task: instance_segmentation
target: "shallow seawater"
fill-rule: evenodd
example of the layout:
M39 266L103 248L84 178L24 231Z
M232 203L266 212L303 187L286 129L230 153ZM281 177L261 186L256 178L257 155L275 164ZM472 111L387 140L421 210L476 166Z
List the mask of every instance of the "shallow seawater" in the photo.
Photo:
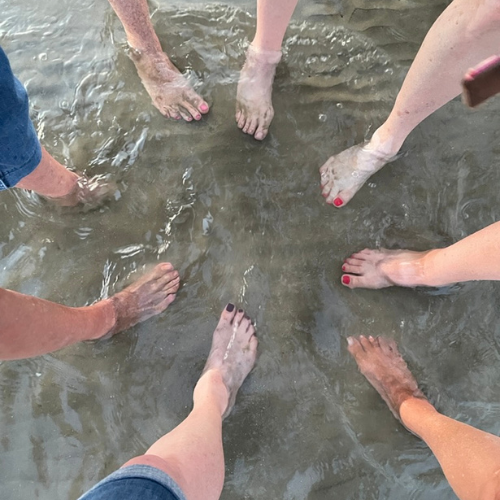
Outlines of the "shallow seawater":
M498 300L500 289L497 283L469 283L437 290L350 291L339 284L342 260L352 252L370 246L422 249L449 244L498 219L500 100L471 113L457 99L428 119L408 139L403 157L378 173L347 207L339 211L327 206L320 195L318 169L328 156L360 141L386 118L406 71L425 33L448 2L372 0L303 1L285 38L285 56L278 70L274 98L276 116L269 137L261 144L241 134L234 124L234 98L245 47L255 27L254 3L203 4L182 0L174 6L162 1L155 5L154 24L164 46L214 108L200 124L167 122L152 106L128 58L122 27L105 0L1 0L0 42L30 94L33 119L43 144L60 161L89 175L108 174L119 183L117 199L94 211L58 210L29 192L11 191L0 194L0 286L76 307L111 295L155 262L169 260L180 270L183 285L174 304L163 314L111 340L77 345L36 359L0 363L0 478L2 499L73 499L180 422L190 410L192 389L202 369L219 312L229 300L238 303L257 320L261 352L256 368L242 389L233 415L225 424L226 480L222 499L455 499L428 447L402 429L347 355L345 337L354 334L381 334L395 337L421 384L443 412L490 432L500 432Z

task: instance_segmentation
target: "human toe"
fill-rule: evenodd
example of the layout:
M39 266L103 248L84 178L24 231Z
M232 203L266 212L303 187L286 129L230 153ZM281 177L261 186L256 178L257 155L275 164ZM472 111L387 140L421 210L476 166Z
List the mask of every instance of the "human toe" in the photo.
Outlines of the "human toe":
M354 275L350 274L344 274L341 278L342 284L347 287L352 289L357 288L372 288L367 281L363 276Z
M346 189L338 192L338 194L334 199L333 197L333 202L332 204L338 208L345 206L354 196L358 190L357 186L356 188ZM327 199L327 204L329 201L329 199Z
M245 314L243 309L238 309L234 318L233 322L238 328L242 323L242 322L245 318Z
M239 129L244 129L246 125L246 120L247 122L246 115L243 113L245 112L241 112L238 120L237 125Z
M246 124L243 130L243 132L249 134L249 135L253 135L254 134L257 127L257 119L254 117L253 117L249 120L247 120Z
M347 262L342 265L342 271L346 273L359 275L360 274L361 274L362 269L360 265L352 264L351 264Z
M191 104L188 102L184 102L183 105L184 110L189 113L192 117L193 118L198 121L201 120L202 116L199 110Z
M373 346L372 342L368 338L363 335L362 334L359 338L360 343L362 346L365 352L369 353L370 352L373 350Z
M180 277L176 277L165 285L162 290L164 293L169 294L177 292L179 288L180 284Z
M358 338L354 337L347 337L348 349L349 352L356 358L364 353L364 350Z
M200 98L194 103L193 103L196 107L202 114L206 114L209 112L210 108L207 102Z
M258 140L262 140L266 137L268 133L268 129L259 130L258 129L254 136L255 139Z
M220 321L220 322L229 324L233 322L235 316L237 311L233 303L228 303L224 309L221 314Z
M179 106L178 111L183 119L188 122L191 122L193 119L192 115L182 106Z

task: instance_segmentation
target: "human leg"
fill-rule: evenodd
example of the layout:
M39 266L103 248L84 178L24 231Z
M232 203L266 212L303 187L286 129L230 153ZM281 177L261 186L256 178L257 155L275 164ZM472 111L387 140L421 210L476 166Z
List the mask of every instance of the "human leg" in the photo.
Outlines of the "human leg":
M264 139L268 132L269 127L274 115L274 110L272 104L272 88L276 67L281 58L281 48L285 32L298 0L257 0L257 26L255 36L248 50L246 60L241 72L237 93L236 116L238 127L258 140Z
M0 288L0 359L5 360L32 357L51 352L80 341L97 339L107 335L114 335L165 310L174 299L179 286L179 274L169 262L158 265L150 272L122 291L110 298L100 301L93 305L79 308L68 307L41 299Z
M53 158L49 154L40 144L35 130L29 116L29 102L26 90L13 74L7 57L4 51L0 47L0 190L16 187L32 190L43 196L51 198L59 204L69 206L75 205L79 203L96 203L109 195L111 191L115 189L111 184L81 177L67 169Z
M254 327L242 310L235 311L233 304L229 304L222 314L213 336L212 348L203 372L194 390L192 411L180 425L154 443L144 454L127 462L120 470L124 472L138 465L152 467L166 473L180 488L188 500L217 500L222 490L224 478L224 461L222 441L222 420L231 410L238 390L255 363L257 346ZM85 494L81 500L87 500Z
M131 50L131 56L143 84L151 98L155 106L164 116L176 119L182 118L187 121L200 120L202 114L209 112L209 106L193 89L163 51L150 19L147 0L109 0L110 3L124 27Z
M344 206L362 186L368 178L394 158L408 135L424 119L460 93L460 81L468 68L497 52L500 41L500 3L496 0L454 0L431 27L409 70L389 117L376 131L368 143L355 146L330 158L320 169L322 193L328 203L338 207Z
M373 250L365 249L348 257L341 269L346 273L342 277L342 283L351 288L373 288L377 289L392 286L404 286L408 287L423 286L441 286L459 282L478 280L500 280L500 264L498 257L500 250L500 222L496 222L446 248L438 249L422 252L417 252L406 250Z
M417 383L400 354L394 341L387 339L360 336L360 338L348 337L349 351L355 359L361 372L379 393L397 418L401 420L405 427L425 441L437 458L448 481L460 500L498 500L500 496L500 438L472 427L440 414L427 400L418 388Z

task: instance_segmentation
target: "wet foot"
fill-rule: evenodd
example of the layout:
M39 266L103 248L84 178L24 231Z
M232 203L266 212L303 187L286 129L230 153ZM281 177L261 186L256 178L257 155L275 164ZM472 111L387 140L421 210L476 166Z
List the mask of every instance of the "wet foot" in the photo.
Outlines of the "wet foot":
M427 399L419 389L416 381L399 352L394 341L380 337L347 337L349 353L354 357L360 371L377 391L384 400L395 417L401 421L400 414L401 403L410 398Z
M228 401L227 406L222 417L224 418L228 416L234 405L237 393L243 382L252 369L255 363L258 343L251 320L247 317L242 309L236 310L233 304L228 304L221 316L213 335L212 346L204 369L203 374L213 369L220 373L228 394Z
M388 154L377 149L372 149L371 143L366 143L354 146L334 156L330 157L324 165L320 168L322 196L326 198L326 202L333 205L338 208L345 206L370 177L385 165L397 158L392 154Z
M251 46L247 50L246 62L242 68L237 90L236 119L237 125L243 132L253 136L258 140L263 140L267 134L274 115L274 110L272 104L272 88L276 67L281 58L281 51L269 51L257 49Z
M109 180L104 176L99 175L91 178L83 176L77 177L73 187L67 195L59 197L46 197L47 199L60 206L67 207L73 207L79 205L83 205L88 208L94 208L99 206L107 200L113 197L118 189L117 185L113 182Z
M393 286L413 287L432 285L427 278L425 258L430 252L418 252L406 250L388 250L384 249L376 250L365 249L360 252L354 254L345 260L342 270L346 273L341 278L342 284L350 288L365 288L378 289Z
M156 108L166 117L178 120L182 118L186 121L199 120L209 111L209 106L192 88L180 72L172 63L164 52L156 52L151 54L131 48L131 57L134 62L139 75Z
M112 303L115 315L115 325L106 337L113 335L125 330L162 312L174 301L180 282L179 274L170 263L163 263L155 266L155 268L131 285L109 299Z

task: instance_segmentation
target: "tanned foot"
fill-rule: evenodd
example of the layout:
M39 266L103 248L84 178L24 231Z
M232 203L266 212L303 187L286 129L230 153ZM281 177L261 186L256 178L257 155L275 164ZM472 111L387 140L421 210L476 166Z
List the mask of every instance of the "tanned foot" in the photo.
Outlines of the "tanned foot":
M182 118L186 121L199 120L209 111L209 106L192 88L180 72L172 63L164 52L156 52L152 54L131 48L131 55L143 84L157 109L166 117L178 120Z
M179 274L170 263L162 263L155 266L155 268L131 285L109 299L112 303L115 314L115 324L113 328L106 336L107 337L123 331L162 312L174 301L180 282Z
M214 370L220 373L228 394L228 403L222 417L227 417L233 408L237 393L243 382L252 369L256 360L258 340L255 335L255 330L251 320L247 317L242 309L236 310L234 304L228 304L221 316L213 335L212 346L203 373Z
M360 371L386 402L389 408L396 418L401 421L400 412L401 405L405 400L412 398L427 399L419 389L416 381L399 352L394 341L380 337L367 337L347 337L349 353L354 357Z
M420 286L429 286L430 282L426 277L426 257L430 252L418 252L406 250L389 250L385 249L375 250L365 249L346 258L341 270L345 272L341 279L342 284L350 288L365 288L378 289L393 286L413 287Z
M272 104L272 88L276 67L281 58L281 51L269 51L257 49L251 46L247 50L246 62L242 68L237 90L236 119L237 125L243 132L253 136L258 140L263 140L267 134L274 115L274 110Z
M99 206L107 200L113 197L118 189L117 185L112 181L108 180L103 176L100 175L90 178L83 176L77 177L74 185L72 189L67 195L59 197L45 197L59 206L70 207L81 205L90 208L94 208Z
M338 208L345 206L370 177L388 163L396 158L394 155L383 153L376 149L372 149L369 143L354 146L334 156L330 157L327 161L320 169L322 196L326 198L326 202L333 205Z

